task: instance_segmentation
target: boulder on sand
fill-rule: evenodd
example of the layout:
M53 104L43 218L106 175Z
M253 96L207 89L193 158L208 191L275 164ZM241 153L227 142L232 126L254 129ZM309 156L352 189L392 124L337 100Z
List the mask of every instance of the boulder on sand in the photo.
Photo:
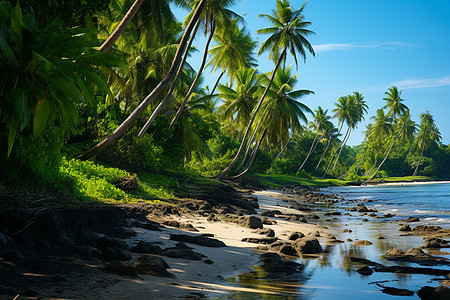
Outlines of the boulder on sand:
M168 272L166 269L170 268L168 264L161 258L156 256L150 255L145 255L139 257L135 259L134 264L135 270L136 268L137 273L141 274L154 275L152 276L171 278L175 278L174 274Z
M297 251L298 254L315 254L320 253L323 251L321 246L319 242L316 238L312 237L307 237L305 238L299 239L294 242L294 246Z

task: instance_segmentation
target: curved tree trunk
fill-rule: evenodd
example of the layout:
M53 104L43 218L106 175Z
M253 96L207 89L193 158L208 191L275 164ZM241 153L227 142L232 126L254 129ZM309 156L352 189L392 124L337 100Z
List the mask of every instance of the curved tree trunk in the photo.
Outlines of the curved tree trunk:
M245 142L248 136L250 129L259 110L265 97L273 82L276 72L280 65L286 54L286 48L285 48L279 57L275 67L272 72L271 79L259 101L245 132L244 137L243 137L239 148L238 151L233 159L230 163L222 172L214 177L219 179L225 177L227 174L235 164L236 163L244 148Z
M245 170L239 174L235 176L231 177L231 179L237 179L241 177L246 174L251 167L253 163L257 153L264 138L267 131L267 129L265 129L258 143L254 149L252 153L251 158Z
M174 117L169 126L169 130L173 129L174 126L184 109L190 97L193 92L198 80L200 77L203 71L204 67L205 66L208 53L209 46L212 39L214 35L215 29L215 24L212 24L212 26L210 34L208 39L206 43L203 57L200 68L199 69L195 78L190 87Z
M332 138L330 135L326 146L321 156L319 161L316 166L315 170L317 170L321 163L328 149L330 144L331 144Z
M383 160L372 175L370 177L368 180L371 180L377 173L381 167L387 159L390 154L391 151L394 145L400 136L404 129L404 123L402 127L402 128L398 134L394 139L390 146L388 151L384 159Z
M215 84L210 94L213 95L221 79L225 73L226 72L222 71Z
M188 39L194 27L198 20L207 0L201 0L200 4L199 4L182 37L176 53L171 66L167 74L164 78L127 118L122 124L118 126L114 132L96 145L78 157L81 160L86 160L94 156L104 149L119 138L131 125L145 110L152 101L163 89L170 81L173 78L175 71L179 64Z
M328 164L325 172L322 177L323 178L325 177L328 172L335 157L338 151L342 145L345 139L346 139L347 134L347 132L342 141L341 141L339 145L333 153L331 159ZM340 129L338 133L341 131L343 124L342 124ZM348 133L348 130L347 131Z
M132 19L139 9L144 0L136 0L130 8L114 31L103 44L99 47L99 51L105 53L110 49L120 36L124 30L128 25Z
M316 135L315 138L314 138L308 153L307 154L304 160L297 171L297 173L300 172L304 165L307 161L314 150L317 144L320 140Z
M182 60L178 68L177 74L172 82L169 90L166 95L153 112L138 134L138 136L139 136L143 135L154 120L159 114L161 110L165 105L172 94L175 88L177 82L182 72L182 70L188 56L188 53L196 34L200 24L200 22L197 22L196 26L193 31L192 35L191 35L187 45L183 54Z
M334 170L340 157L341 153L349 138L351 132L351 128L349 127L347 131L346 135L341 146L339 150L339 152L334 164L333 169Z
M421 151L421 155L420 155L418 163L414 171L412 176L416 176L416 174L420 165L424 150L425 147L423 147Z

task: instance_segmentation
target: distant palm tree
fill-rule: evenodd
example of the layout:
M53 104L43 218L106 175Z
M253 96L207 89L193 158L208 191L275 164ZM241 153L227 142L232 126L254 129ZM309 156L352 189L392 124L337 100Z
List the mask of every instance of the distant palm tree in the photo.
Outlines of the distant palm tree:
M412 176L416 176L418 169L420 165L424 150L434 143L435 144L439 143L441 139L441 135L438 129L435 124L433 116L428 111L420 115L421 122L420 123L420 130L416 138L419 149L421 149L421 153L416 167Z
M319 106L313 115L314 119L312 125L313 130L314 138L308 153L297 171L299 173L315 149L320 140L324 139L331 122L330 121L331 117L327 115L327 110L324 110Z
M297 64L297 52L306 60L306 50L314 55L314 51L312 46L306 38L306 36L314 33L307 28L311 23L304 21L303 11L305 4L298 10L293 11L288 0L277 0L276 10L270 15L265 14L260 16L268 19L272 23L273 27L256 31L261 34L272 34L267 40L263 42L258 54L266 51L270 51L270 58L277 61L272 73L271 78L255 109L251 119L244 134L239 148L234 158L224 170L215 177L220 178L224 177L233 167L238 160L244 149L250 131L255 119L275 77L275 75L282 61L285 61L287 52L289 51Z

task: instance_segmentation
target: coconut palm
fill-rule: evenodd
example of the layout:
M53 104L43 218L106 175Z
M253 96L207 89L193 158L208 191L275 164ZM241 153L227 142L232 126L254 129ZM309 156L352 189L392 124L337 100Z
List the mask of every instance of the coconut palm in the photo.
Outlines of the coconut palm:
M244 134L239 148L234 158L224 170L215 177L222 178L228 173L238 160L244 149L250 131L254 121L271 86L277 71L282 61L285 61L287 52L292 55L297 66L297 53L306 60L306 50L315 56L314 51L312 46L305 37L313 33L313 32L305 28L310 25L310 22L304 21L304 17L303 12L305 4L298 10L293 10L288 0L277 0L276 8L271 16L266 14L260 16L267 19L272 25L272 27L256 31L260 34L270 34L269 38L263 42L258 54L268 51L270 52L270 58L276 61L270 80L256 107Z
M401 98L402 91L398 91L397 87L393 86L388 89L388 92L385 93L387 97L383 98L388 103L383 107L389 110L385 116L392 117L391 121L397 126L391 126L394 130L391 144L387 152L385 157L375 171L370 177L369 180L373 178L390 155L393 147L399 138L401 138L404 130L406 126L411 122L410 117L409 108L403 103L404 99ZM399 117L399 119L396 118Z
M299 172L303 167L316 147L320 140L324 139L331 122L330 121L331 117L327 115L328 110L324 110L319 106L313 115L313 123L311 124L313 129L314 139L309 150L309 151L300 167L297 172Z
M420 115L421 122L420 123L420 130L416 138L417 144L421 152L417 165L413 173L413 177L416 175L422 159L424 150L430 146L430 145L439 143L441 139L441 135L438 129L435 124L433 116L427 111Z
M211 59L207 66L211 66L214 71L221 69L222 71L211 93L214 93L215 89L220 81L220 80L226 71L230 81L236 77L236 73L242 68L257 67L253 56L253 52L256 45L256 42L252 40L250 35L244 28L240 29L237 23L237 18L229 25L218 30L217 29L213 39L218 43L210 49L209 52Z
M209 35L205 47L204 53L201 64L196 77L176 113L169 127L171 130L179 117L196 85L199 77L203 71L207 58L209 46L217 28L224 28L230 26L234 20L243 20L242 17L231 11L229 7L234 4L237 0L209 0L206 4L204 9L200 17L199 21L203 26L205 35ZM201 0L195 0L193 7L195 7Z
M330 145L335 141L337 141L340 134L337 128L330 122L328 127L324 130L326 130L325 136L326 144L325 148L322 153L320 158L315 168L315 170L316 172L324 158L324 157L328 150Z
M161 81L133 111L114 131L114 132L90 149L78 157L79 159L84 160L89 159L104 149L119 138L131 125L146 109L172 79L179 64L188 40L198 20L207 1L205 0L201 0L182 36L171 66L164 78Z

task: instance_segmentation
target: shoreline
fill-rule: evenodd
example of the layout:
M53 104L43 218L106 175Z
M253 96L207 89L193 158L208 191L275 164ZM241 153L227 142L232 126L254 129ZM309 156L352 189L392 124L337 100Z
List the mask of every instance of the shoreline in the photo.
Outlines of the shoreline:
M102 270L112 262L104 260L87 261L82 259L75 262L79 269L54 278L43 273L27 273L28 280L33 276L41 280L47 276L50 284L35 283L30 285L28 290L17 294L22 294L23 299L37 299L42 297L84 299L158 299L215 298L228 297L234 294L256 296L262 294L282 297L294 293L289 287L275 284L259 284L241 282L241 274L251 274L244 276L261 276L252 266L261 267L261 255L268 252L277 252L281 248L273 248L267 244L249 243L243 238L262 239L268 238L256 232L256 228L249 228L237 224L238 220L250 215L239 213L230 214L226 211L230 208L204 210L183 208L169 214L154 211L135 223L158 224L161 231L149 230L140 226L133 225L128 227L137 234L120 240L125 241L130 248L142 241L166 250L177 248L178 242L171 240L171 235L207 236L225 243L226 247L207 247L189 243L183 244L193 252L203 256L199 260L173 257L168 257L165 252L156 255L168 264L167 272L177 277L166 278L140 274L134 277L108 273ZM365 231L358 226L372 226L377 224L376 220L361 223L361 215L346 216L343 204L349 201L337 194L326 195L316 188L292 187L283 191L275 190L258 191L243 197L255 205L254 197L258 198L259 207L253 215L265 221L264 228L273 230L274 234L279 240L288 242L289 235L294 232L302 232L306 237L313 236L318 239L325 252L316 254L293 256L281 255L287 261L298 261L308 266L317 272L326 272L316 264L330 256L339 262L345 258L342 253L335 254L336 249L354 249L354 242L367 238ZM297 287L311 293L316 290L307 281L300 281ZM135 259L146 254L130 252L131 258L122 261L123 265L130 266ZM385 223L396 236L398 222L391 224ZM2 297L2 284L0 284L0 299L11 299L10 295ZM363 254L367 246L355 246ZM360 258L377 258L366 254ZM362 202L354 200L354 204ZM280 281L284 278L281 273Z

